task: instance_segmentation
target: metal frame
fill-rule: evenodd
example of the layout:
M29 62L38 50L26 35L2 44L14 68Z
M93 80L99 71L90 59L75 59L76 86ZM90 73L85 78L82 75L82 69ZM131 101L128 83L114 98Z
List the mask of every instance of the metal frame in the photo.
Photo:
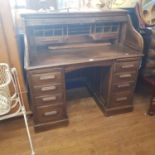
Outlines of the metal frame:
M27 115L26 117L26 112L23 102L24 104L23 100L20 86L18 77L17 70L14 68L10 69L8 65L4 63L0 63L0 71L1 73L0 78L0 104L8 104L8 109L6 109L6 113L1 113L0 117L0 121L14 117L21 115L23 115L26 128L28 138L30 146L31 151L31 155L35 155L35 153L33 145L32 140L29 129L28 124ZM11 97L9 91L9 85L11 85L12 84L14 89L14 93ZM13 113L9 114L9 113L13 107L18 107L17 110ZM4 103L2 99L3 98L4 98L8 101ZM4 68L2 73L1 70L1 69L3 67L5 67L5 70ZM5 97L4 95L5 93Z

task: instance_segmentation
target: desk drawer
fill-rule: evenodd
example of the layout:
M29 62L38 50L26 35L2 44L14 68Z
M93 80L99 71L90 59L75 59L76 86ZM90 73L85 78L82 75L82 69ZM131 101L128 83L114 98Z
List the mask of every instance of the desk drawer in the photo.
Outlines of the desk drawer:
M48 70L42 71L42 70L39 72L32 72L31 74L31 78L34 85L37 85L35 84L39 85L43 84L56 83L61 83L62 81L62 73L58 71L53 71L55 72Z
M122 73L114 74L113 79L113 83L118 83L131 81L135 81L136 77L136 72L129 72L125 73L126 72Z
M38 96L47 95L52 95L53 93L57 93L62 92L63 88L61 84L52 84L50 85L38 86L34 86L33 88L34 94Z
M55 94L53 95L52 93L51 95L36 97L35 98L35 105L38 106L53 105L59 104L63 104L64 102L64 95L62 94Z
M116 93L112 94L112 97L111 102L109 106L112 107L116 107L120 106L131 105L132 103L133 93L129 91L121 93Z
M133 61L129 62L122 62L116 63L115 70L115 72L120 72L133 71L137 71L139 65L139 61Z
M56 121L61 120L66 117L66 112L65 107L61 105L56 105L58 106L53 106L39 107L36 109L37 119L40 123L43 123L52 121Z
M112 92L116 92L125 91L133 91L134 89L135 83L133 82L123 82L125 83L117 84L113 84L112 87Z

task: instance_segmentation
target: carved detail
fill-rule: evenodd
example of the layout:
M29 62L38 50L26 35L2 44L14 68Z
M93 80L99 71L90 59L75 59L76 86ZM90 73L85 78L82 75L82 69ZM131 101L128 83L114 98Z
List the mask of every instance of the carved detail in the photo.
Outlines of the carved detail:
M143 45L144 45L142 36L140 35L133 26L130 18L128 14L128 21L126 35L125 44L129 47L135 50L140 51L142 52L143 50Z

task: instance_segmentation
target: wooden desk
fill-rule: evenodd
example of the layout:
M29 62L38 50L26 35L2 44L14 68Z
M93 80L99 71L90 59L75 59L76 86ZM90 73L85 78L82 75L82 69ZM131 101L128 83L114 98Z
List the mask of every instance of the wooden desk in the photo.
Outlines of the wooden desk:
M31 105L34 115L35 130L44 128L68 121L67 112L66 89L67 81L73 80L70 77L68 80L68 75L74 71L80 71L80 77L83 77L85 85L91 93L104 112L106 116L132 111L133 107L132 103L135 84L136 84L137 75L142 55L143 42L142 39L132 26L126 11L118 10L120 11L111 11L92 13L48 14L42 14L24 15L28 45L25 67L27 71L31 100ZM49 28L53 31L53 23L56 24L60 31L57 35L51 37L49 42L49 31L47 37L46 35L38 37L46 27L46 32ZM60 37L62 30L64 36ZM88 33L88 28L90 29ZM58 35L60 40L58 40Z

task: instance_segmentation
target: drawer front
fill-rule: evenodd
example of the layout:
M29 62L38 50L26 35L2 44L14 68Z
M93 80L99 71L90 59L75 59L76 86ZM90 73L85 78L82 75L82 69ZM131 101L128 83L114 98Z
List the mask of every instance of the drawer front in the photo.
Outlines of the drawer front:
M60 72L42 72L44 73L40 72L42 73L38 73L34 72L36 73L31 73L31 78L34 85L38 85L39 83L39 85L43 84L56 83L61 83L62 81L62 73Z
M63 104L64 102L64 95L62 94L57 94L53 95L54 94L50 95L37 97L35 97L35 105L38 106L52 105L59 104Z
M52 95L53 93L57 93L62 92L63 89L61 84L52 84L50 85L38 86L34 86L33 89L34 94L37 96L48 95Z
M120 106L131 105L132 103L133 93L128 91L129 92L117 93L112 94L112 97L111 102L109 106L112 107L116 107Z
M64 119L66 116L66 111L64 106L60 105L56 106L51 106L41 107L37 107L36 111L37 117L37 119L39 123L43 123L52 121L56 121Z
M112 87L112 92L116 92L125 91L133 91L134 89L135 83L133 82L123 82L125 83L117 84L113 84Z
M128 73L123 72L125 73L114 74L113 79L113 83L118 83L131 81L135 81L136 77L136 72L126 72Z
M115 72L121 72L132 71L136 71L138 69L139 65L139 61L132 61L130 62L124 62L116 63L115 70Z

